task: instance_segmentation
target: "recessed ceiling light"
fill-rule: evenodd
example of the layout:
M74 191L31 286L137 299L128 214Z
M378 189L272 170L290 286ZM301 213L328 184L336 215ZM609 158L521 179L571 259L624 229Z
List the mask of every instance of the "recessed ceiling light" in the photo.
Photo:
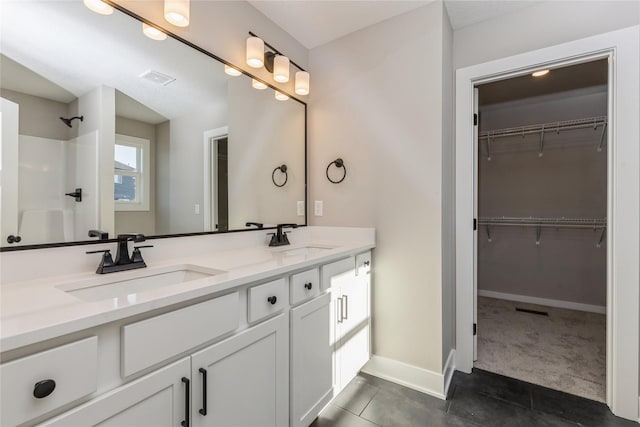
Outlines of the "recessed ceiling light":
M536 71L531 74L534 77L540 77L545 75L549 73L550 71L549 69L546 69L542 70Z

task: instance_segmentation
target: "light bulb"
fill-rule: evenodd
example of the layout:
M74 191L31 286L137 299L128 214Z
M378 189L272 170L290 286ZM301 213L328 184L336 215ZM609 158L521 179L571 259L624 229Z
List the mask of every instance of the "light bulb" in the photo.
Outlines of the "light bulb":
M159 41L167 39L167 35L163 32L158 29L147 24L143 23L142 26L144 35L150 38L151 39Z
M260 90L263 90L267 88L268 86L264 83L254 79L252 79L252 84L253 88Z
M240 76L242 73L237 69L225 64L224 69L225 73L231 76Z
M189 25L190 11L190 0L165 0L164 7L164 15L166 20L173 25L181 27L185 27Z
M309 82L310 76L308 72L304 71L298 71L295 75L295 93L301 95L308 95L310 87Z
M289 99L289 96L286 95L280 92L276 91L275 92L275 99L279 101L285 101Z
M113 7L104 2L100 0L84 0L84 4L86 7L94 12L104 15L111 15L114 11Z
M274 58L273 73L273 77L275 81L281 83L285 83L289 81L289 58L285 56L281 55L276 55Z
M246 44L246 62L250 67L255 68L261 68L264 64L264 44L263 40L257 37L248 37Z

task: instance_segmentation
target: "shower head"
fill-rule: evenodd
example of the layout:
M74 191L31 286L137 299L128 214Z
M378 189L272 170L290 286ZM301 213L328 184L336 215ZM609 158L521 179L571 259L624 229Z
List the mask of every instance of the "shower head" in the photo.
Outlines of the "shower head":
M60 120L70 128L72 127L72 121L75 119L79 119L82 123L83 119L83 116L77 116L70 118L66 118L60 117Z

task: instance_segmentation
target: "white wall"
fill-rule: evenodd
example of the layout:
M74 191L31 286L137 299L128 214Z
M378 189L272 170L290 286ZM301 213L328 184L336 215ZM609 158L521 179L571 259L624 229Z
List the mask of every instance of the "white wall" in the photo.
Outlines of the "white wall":
M442 163L443 115L443 4L437 1L424 7L364 29L312 50L310 54L310 66L313 76L309 122L311 200L324 200L324 217L311 216L312 225L371 226L376 227L377 241L372 299L373 329L373 353L438 373L442 366L442 253L443 167ZM336 186L325 179L325 166L338 157L343 158L348 171L345 181Z
M69 117L69 105L67 104L40 97L30 95L6 89L0 89L0 96L10 100L16 103L20 106L19 131L21 135L26 135L45 138L51 138L59 140L67 140L72 137L71 130L58 118L63 117Z
M541 2L537 5L457 30L454 34L454 68L459 68L517 54L630 26L637 25L640 21L640 1L571 1L561 0Z
M304 223L304 216L298 218L296 210L296 202L305 200L305 147L301 143L305 137L305 106L293 100L279 101L275 99L273 90L256 91L251 85L248 77L239 77L228 81L229 135L228 143L229 229L243 229L247 221L255 221L267 224L290 223ZM274 168L286 163L288 178L287 183L282 187L276 187L272 182L271 175ZM275 181L282 184L281 172L276 172Z

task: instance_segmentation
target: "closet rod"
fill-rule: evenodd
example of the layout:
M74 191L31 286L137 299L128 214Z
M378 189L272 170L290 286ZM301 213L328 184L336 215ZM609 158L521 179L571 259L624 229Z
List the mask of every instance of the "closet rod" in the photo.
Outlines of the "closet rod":
M574 228L586 228L595 229L606 228L606 219L588 218L546 218L524 217L483 217L478 220L480 225L510 226L551 227Z
M549 123L509 128L486 131L480 133L479 139L483 139L513 136L521 136L543 132L551 132L555 131L559 133L562 130L567 130L593 127L594 131L600 126L604 127L607 123L607 116L597 117Z

